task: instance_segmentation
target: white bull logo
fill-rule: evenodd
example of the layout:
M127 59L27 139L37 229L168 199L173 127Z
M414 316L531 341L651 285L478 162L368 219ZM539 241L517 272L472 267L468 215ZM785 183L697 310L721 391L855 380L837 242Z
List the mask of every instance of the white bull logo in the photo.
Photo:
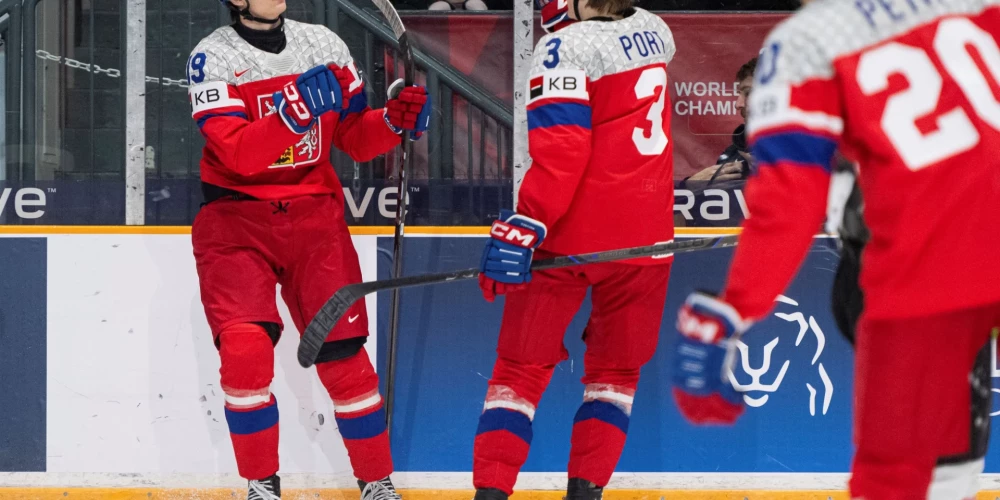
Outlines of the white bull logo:
M740 340L735 343L740 352L743 370L751 377L751 384L741 384L737 379L730 365L728 376L735 389L743 393L743 398L747 405L755 408L763 406L769 400L769 393L756 397L748 392L775 393L780 386L790 364L790 360L785 360L773 382L766 384L762 382L763 376L770 370L773 349L780 343L780 337L776 337L764 346L762 363L759 368L752 368L748 346ZM816 337L816 349L810 364L816 366L824 388L822 414L826 414L831 403L834 387L821 361L816 365L825 347L825 335L813 316L809 316L808 321L802 312L797 311L790 314L778 312L774 316L789 322L795 323L800 327L794 344L799 347L807 332L811 331ZM805 383L810 395L809 404L810 415L815 416L817 390L811 383ZM794 300L782 295L776 301L795 306L800 305Z

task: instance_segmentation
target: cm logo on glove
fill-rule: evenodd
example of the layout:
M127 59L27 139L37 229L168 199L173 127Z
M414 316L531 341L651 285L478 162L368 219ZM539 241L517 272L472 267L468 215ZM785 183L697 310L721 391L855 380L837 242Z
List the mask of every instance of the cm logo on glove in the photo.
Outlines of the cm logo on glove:
M531 248L536 242L538 237L537 233L528 229L521 227L515 227L501 221L495 221L490 231L492 237L526 248Z
M713 344L719 341L723 336L724 329L718 321L706 320L702 321L698 316L691 313L689 308L683 307L678 313L678 330L685 336L709 344Z

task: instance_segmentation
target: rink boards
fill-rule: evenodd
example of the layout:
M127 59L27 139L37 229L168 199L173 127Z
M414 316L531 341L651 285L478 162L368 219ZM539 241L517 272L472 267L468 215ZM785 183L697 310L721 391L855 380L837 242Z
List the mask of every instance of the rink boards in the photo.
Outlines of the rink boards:
M96 490L76 491L65 487L112 487L107 498L196 498L184 492L197 489L197 498L230 498L231 488L240 489L218 386L218 358L202 311L188 228L56 227L5 228L0 243L0 353L0 389L6 396L0 408L0 486L49 487L45 490L1 489L0 498L86 498ZM669 395L669 368L675 311L690 290L721 288L732 250L716 250L679 255L673 269L657 355L643 370L625 450L608 499L673 498L840 499L851 456L852 351L838 332L830 312L829 292L837 262L832 239L817 238L804 266L769 318L747 336L734 374L746 391L747 415L733 428L694 428L681 419ZM413 490L411 498L466 498L470 482L472 442L495 353L502 303L485 303L474 281L405 290L403 296L392 446L399 485ZM274 388L281 415L281 461L286 490L316 499L308 489L321 488L321 498L339 498L352 491L349 467L333 421L330 402L313 374L295 363L295 331L282 304L287 331L278 346ZM539 491L514 498L560 498L553 490L563 487L572 417L582 399L582 332L590 306L587 300L565 336L570 359L559 366L535 416L533 446L519 487ZM412 228L405 249L405 273L412 274L475 267L484 241L485 228ZM391 228L354 228L354 239L366 280L389 276L392 247ZM368 348L383 369L389 294L368 297L372 339ZM987 473L1000 472L1000 453L994 444L988 457ZM1000 488L990 474L984 487Z

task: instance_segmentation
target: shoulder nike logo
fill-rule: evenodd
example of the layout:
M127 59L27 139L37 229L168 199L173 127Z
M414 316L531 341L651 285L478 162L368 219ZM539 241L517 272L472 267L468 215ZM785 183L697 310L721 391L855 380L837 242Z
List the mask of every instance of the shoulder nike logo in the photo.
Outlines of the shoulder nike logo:
M353 316L348 318L348 322L352 324L353 323L358 319L360 315L355 315Z
M235 71L235 77L238 78L239 78L251 70L249 69L245 69L247 70L239 71Z

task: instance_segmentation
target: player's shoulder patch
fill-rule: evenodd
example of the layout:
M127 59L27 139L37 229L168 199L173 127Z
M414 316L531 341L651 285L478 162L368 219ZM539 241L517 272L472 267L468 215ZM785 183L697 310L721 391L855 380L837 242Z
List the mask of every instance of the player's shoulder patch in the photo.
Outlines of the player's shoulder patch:
M583 70L571 68L547 70L539 74L529 77L528 88L528 104L543 99L565 99L585 101L589 101L589 94L587 86L587 75Z
M192 117L200 113L227 108L246 108L245 103L240 99L231 97L229 91L229 87L227 83L220 81L211 81L191 86L188 91L190 100L192 107Z

